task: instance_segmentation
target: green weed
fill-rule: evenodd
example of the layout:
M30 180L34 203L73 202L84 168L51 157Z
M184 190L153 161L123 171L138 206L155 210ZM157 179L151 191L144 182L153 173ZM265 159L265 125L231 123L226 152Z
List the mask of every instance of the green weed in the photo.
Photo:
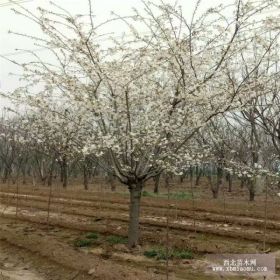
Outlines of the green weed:
M87 247L91 245L92 245L92 241L87 239L78 239L74 241L74 246L77 247Z
M193 253L189 250L174 249L170 251L168 255L169 259L192 259L193 257ZM144 255L149 258L154 258L158 260L165 260L167 257L166 249L164 248L158 248L154 249L148 250L144 252Z
M109 235L111 236L108 236L106 240L107 240L108 243L112 245L117 244L127 244L128 240L127 238L119 236L113 235Z
M97 233L91 232L93 233L88 233L86 236L87 239L96 240L100 237L99 236Z

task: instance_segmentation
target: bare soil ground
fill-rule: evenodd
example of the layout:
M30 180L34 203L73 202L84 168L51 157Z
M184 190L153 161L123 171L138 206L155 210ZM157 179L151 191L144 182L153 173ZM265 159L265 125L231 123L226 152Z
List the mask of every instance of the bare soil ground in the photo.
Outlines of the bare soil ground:
M0 191L0 279L44 280L55 279L165 279L165 261L160 261L144 257L144 251L155 246L164 246L166 238L166 217L169 216L170 224L170 238L172 247L191 250L194 254L194 260L171 260L170 265L170 279L252 279L248 277L225 277L205 273L209 263L204 257L204 253L258 253L263 251L264 239L266 243L265 250L273 252L277 255L277 270L279 274L280 253L280 202L276 199L269 198L265 236L264 233L264 203L263 196L258 196L256 202L250 204L244 200L241 192L223 195L218 201L209 200L207 191L197 191L194 201L190 200L171 199L170 210L167 209L167 200L164 196L143 197L141 215L141 246L132 252L128 251L125 246L108 244L105 240L108 235L126 236L128 220L128 197L126 193L117 192L113 193L106 189L99 187L89 191L85 191L78 187L65 190L54 186L49 205L49 187L33 188L29 186L6 186L2 185ZM78 238L83 239L88 232L95 232L102 236L101 240L86 248L77 248L73 245ZM270 279L280 279L277 275ZM179 186L175 191L182 191ZM235 195L235 199L230 198Z

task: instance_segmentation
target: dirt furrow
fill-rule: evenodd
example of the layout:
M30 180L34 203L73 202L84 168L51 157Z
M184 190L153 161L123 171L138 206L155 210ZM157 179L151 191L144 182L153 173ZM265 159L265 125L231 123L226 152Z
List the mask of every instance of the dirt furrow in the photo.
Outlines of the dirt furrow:
M209 223L201 221L196 221L194 226L194 219L184 219L170 222L170 230L176 230L182 233L179 235L184 236L186 232L194 232L205 233L225 237L238 238L255 241L263 241L263 232L256 228L250 228L245 231L244 228L220 223ZM72 213L52 212L50 214L50 219L54 218L60 220L61 222L66 221L72 221L76 220L77 223L81 223L87 227L91 227L92 224L96 224L96 221L102 221L103 225L105 228L110 226L111 222L121 222L127 226L128 219L128 215L123 213L116 214L111 212L101 211L87 215L83 215L71 212ZM37 219L46 219L47 214L45 206L40 209L28 208L19 210L19 215L22 217ZM163 217L143 216L140 221L141 225L163 229L166 227L166 219ZM267 230L267 234L266 239L268 243L275 244L280 244L280 236L279 232ZM0 211L6 215L14 215L16 212L16 207L12 206L2 205Z
M233 208L228 200L227 205L220 201L211 202L211 200L205 201L199 201L195 202L195 206L192 205L192 201L188 200L183 201L171 199L170 202L174 208L176 208L178 212L185 211L194 211L203 213L220 214L232 216L263 219L265 214L263 209L263 205L248 204L247 209L243 204L243 209ZM112 208L115 206L120 207L120 205L126 209L129 201L128 195L123 194L99 192L88 192L87 194L83 193L73 192L63 191L65 192L53 192L52 197L53 201L62 201L65 203L70 200L74 203L84 205L89 205L93 202L98 203L108 203ZM164 209L166 210L167 200L162 198L155 198L143 197L141 203L142 207ZM30 196L38 200L47 199L49 192L48 188L42 191L40 188L40 191L36 191L21 190L19 195ZM280 208L279 204L273 204L270 202L268 209L267 218L280 222ZM2 195L16 196L16 192L14 191L1 189L0 193Z
M180 211L173 206L169 213L175 220L186 219L195 219L199 221L206 221L210 223L216 222L224 224L227 226L237 225L246 227L246 231L249 227L258 228L264 228L264 220L255 218L228 215L223 213L221 214L214 214L210 212L194 211L190 210ZM127 213L128 209L127 205L114 204L102 202L91 202L74 199L56 198L52 198L51 203L54 210L58 212L69 213L91 216L92 209L101 211L108 210L116 210L119 212ZM45 207L43 202L47 203L48 199L47 198L33 195L25 195L21 194L17 196L10 194L2 194L2 202L10 204L20 203L20 205L40 208ZM166 210L161 208L142 206L142 214L152 216L152 215L165 217ZM266 225L267 229L280 230L280 222L274 221L268 219ZM72 206L71 212L68 211L65 206L70 210Z

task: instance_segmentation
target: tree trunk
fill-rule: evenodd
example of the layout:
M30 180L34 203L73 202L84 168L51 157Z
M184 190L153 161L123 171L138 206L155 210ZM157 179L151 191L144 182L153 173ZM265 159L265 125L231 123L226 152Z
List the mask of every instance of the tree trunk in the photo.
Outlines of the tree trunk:
M11 168L6 166L5 166L4 170L3 183L6 183L11 172L11 170L10 172Z
M114 178L110 173L109 176L109 183L111 187L111 191L113 192L116 191L116 184Z
M255 197L255 186L254 181L250 181L249 184L249 201L254 201Z
M182 184L184 181L185 175L184 174L180 176L180 183Z
M216 199L218 198L218 188L213 188L212 191L213 198Z
M255 196L255 192L251 190L249 192L249 201L254 201Z
M192 165L189 169L190 173L190 183L194 182L193 181L193 168Z
M22 180L22 184L25 185L26 183L26 169L27 168L23 167L22 172L22 177L23 175Z
M160 174L156 175L158 176L153 177L154 183L154 193L158 194L159 192L159 186L160 178Z
M165 185L166 189L168 185L169 187L169 182L170 184L169 179L169 177L167 173L165 176Z
M67 164L67 159L66 155L64 155L62 161L62 176L63 184L63 188L66 188L68 184L68 179Z
M36 186L36 171L35 173L34 169L32 169L32 185L34 189Z
M246 180L245 178L241 178L241 182L240 187L242 190L245 184Z
M43 186L45 186L46 181L47 177L45 176L43 177L41 177L41 181Z
M54 158L51 163L51 165L49 169L48 176L48 180L47 182L48 186L52 186L53 174L55 162L55 158Z
M219 191L221 184L222 186L223 178L223 170L221 166L220 167L220 163L217 167L217 179L216 184L212 184L211 188L212 190L213 198L216 199L218 198Z
M232 177L230 173L227 174L228 188L228 192L232 192Z
M63 171L63 161L61 161L60 164L60 181L62 184L64 179L62 178L64 178Z
M128 244L129 248L132 248L138 245L140 232L139 227L140 206L141 195L142 189L143 184L139 182L135 184L129 186L130 196L129 215L129 219L128 240Z
M83 181L84 185L84 189L87 190L88 190L88 169L87 164L85 161L83 167L84 183Z
M198 165L196 168L196 177L195 186L198 186L200 181L200 179L202 175L202 169L200 169L202 168L198 169Z
M52 185L53 173L52 171L51 171L48 177L48 183L47 181L48 186L51 186Z

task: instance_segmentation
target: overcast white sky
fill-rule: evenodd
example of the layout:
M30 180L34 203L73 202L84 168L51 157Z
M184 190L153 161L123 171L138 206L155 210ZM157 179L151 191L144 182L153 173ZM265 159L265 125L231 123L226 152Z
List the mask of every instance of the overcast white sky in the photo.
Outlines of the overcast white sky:
M11 10L13 4L7 6L3 6L4 2L8 4L9 0L0 0L0 16L1 20L0 31L0 54L5 55L14 53L16 48L25 49L37 49L31 41L7 33L9 30L21 32L29 34L33 34L37 32L33 24L20 16L14 14ZM110 16L111 11L115 11L119 14L126 15L131 14L131 7L141 8L142 6L141 0L92 0L93 6L93 12L99 20L104 20ZM0 90L3 91L8 91L13 89L19 85L18 78L9 75L10 72L15 73L19 73L21 69L0 57L0 83L1 81ZM88 12L88 0L53 0L56 4L66 9L74 14L82 14ZM23 6L32 11L36 9L39 6L47 8L51 6L48 0L33 0L22 4ZM178 0L178 2L182 7L186 14L192 11L197 0ZM233 2L230 0L202 0L201 8L203 9L211 6L215 6L223 1L224 4ZM26 54L19 54L15 55L9 55L7 57L19 60L23 59ZM115 30L111 30L114 32L120 32L123 30L117 30L121 27L114 26ZM174 0L166 0L165 2L174 3Z

